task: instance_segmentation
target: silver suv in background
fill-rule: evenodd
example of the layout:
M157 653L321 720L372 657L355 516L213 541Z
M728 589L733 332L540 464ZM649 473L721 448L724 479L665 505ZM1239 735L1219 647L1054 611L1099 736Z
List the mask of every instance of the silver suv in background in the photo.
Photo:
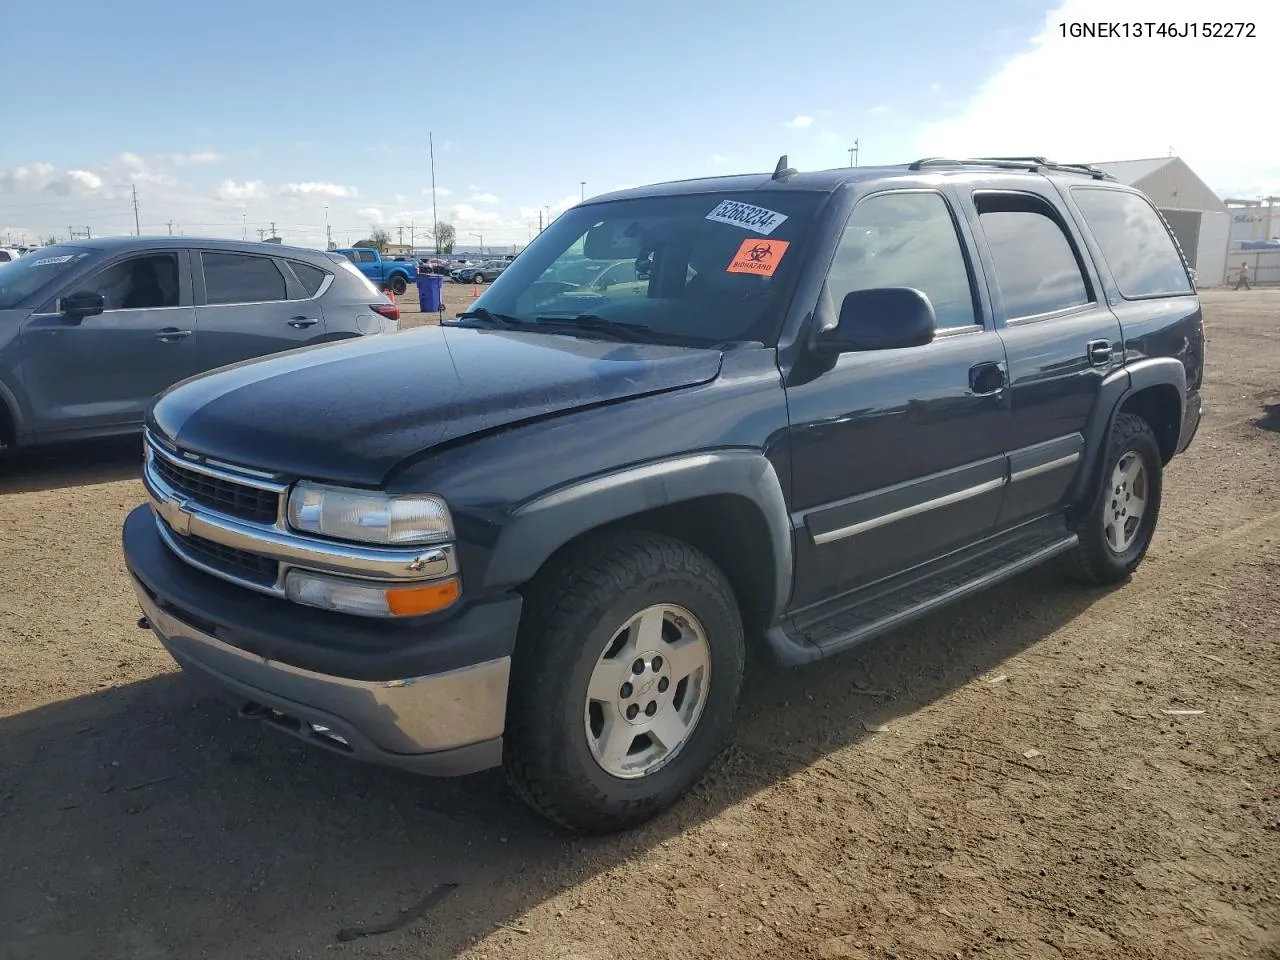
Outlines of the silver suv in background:
M398 329L399 310L343 257L319 251L239 241L130 237L89 240L43 247L0 267L0 449L124 434L140 430L151 399L168 386L208 370L291 349Z

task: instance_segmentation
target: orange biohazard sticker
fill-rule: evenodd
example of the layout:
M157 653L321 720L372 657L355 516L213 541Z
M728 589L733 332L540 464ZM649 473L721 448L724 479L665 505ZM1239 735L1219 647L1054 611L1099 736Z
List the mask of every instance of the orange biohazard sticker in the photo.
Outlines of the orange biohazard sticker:
M773 275L790 242L760 238L753 238L744 241L726 269L726 272L750 274L768 277Z

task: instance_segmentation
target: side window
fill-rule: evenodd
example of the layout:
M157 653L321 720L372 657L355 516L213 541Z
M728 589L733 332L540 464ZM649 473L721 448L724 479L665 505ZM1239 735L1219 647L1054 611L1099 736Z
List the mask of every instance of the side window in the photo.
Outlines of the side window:
M364 249L356 251L359 258L359 262L368 263L373 263L377 261L377 258L374 252L370 250L362 250Z
M292 260L288 262L308 297L314 297L321 286L327 274L324 270L307 263Z
M1046 314L1088 304L1092 301L1076 254L1063 228L1042 208L1042 202L1034 198L1002 196L976 197L981 226L989 245L1007 316L1011 320Z
M12 258L10 254L6 251L0 250L0 263L4 263L11 262Z
M207 304L226 304L282 301L287 299L284 276L271 258L239 254L201 252L206 290Z
M1147 200L1140 196L1113 190L1094 188L1072 188L1072 196L1095 238L1123 296L1128 299L1189 294L1193 292L1181 255L1159 215Z
M828 275L828 285L837 312L846 295L857 290L896 286L912 287L926 294L933 305L939 329L965 328L979 324L966 260L948 204L939 193L899 193L878 194L860 202L850 216Z
M354 264L359 262L359 258L355 251L344 251L342 255L347 259Z
M82 286L83 290L99 293L104 297L104 310L139 309L152 309L179 306L179 270L177 253L166 252L131 257L107 267Z

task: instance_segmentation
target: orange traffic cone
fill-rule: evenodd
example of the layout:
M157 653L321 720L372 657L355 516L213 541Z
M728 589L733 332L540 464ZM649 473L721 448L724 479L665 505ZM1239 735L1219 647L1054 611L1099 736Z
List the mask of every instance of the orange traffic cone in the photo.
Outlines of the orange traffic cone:
M396 304L396 297L393 289L387 286L384 290L385 295L388 297L392 304Z
M473 285L473 299L477 299L479 295L478 285Z

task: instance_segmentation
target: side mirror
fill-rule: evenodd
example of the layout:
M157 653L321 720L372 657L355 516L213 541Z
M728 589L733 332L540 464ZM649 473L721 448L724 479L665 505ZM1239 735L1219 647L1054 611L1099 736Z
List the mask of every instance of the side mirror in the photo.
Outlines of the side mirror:
M60 301L60 313L68 322L79 323L86 317L101 314L105 307L105 300L102 294L88 291L81 291L62 297Z
M857 290L846 295L833 325L826 329L834 312L829 294L824 284L822 304L816 314L820 327L815 344L823 351L841 353L846 352L897 349L924 345L933 341L936 330L936 317L931 303L925 294L913 288L897 287Z

